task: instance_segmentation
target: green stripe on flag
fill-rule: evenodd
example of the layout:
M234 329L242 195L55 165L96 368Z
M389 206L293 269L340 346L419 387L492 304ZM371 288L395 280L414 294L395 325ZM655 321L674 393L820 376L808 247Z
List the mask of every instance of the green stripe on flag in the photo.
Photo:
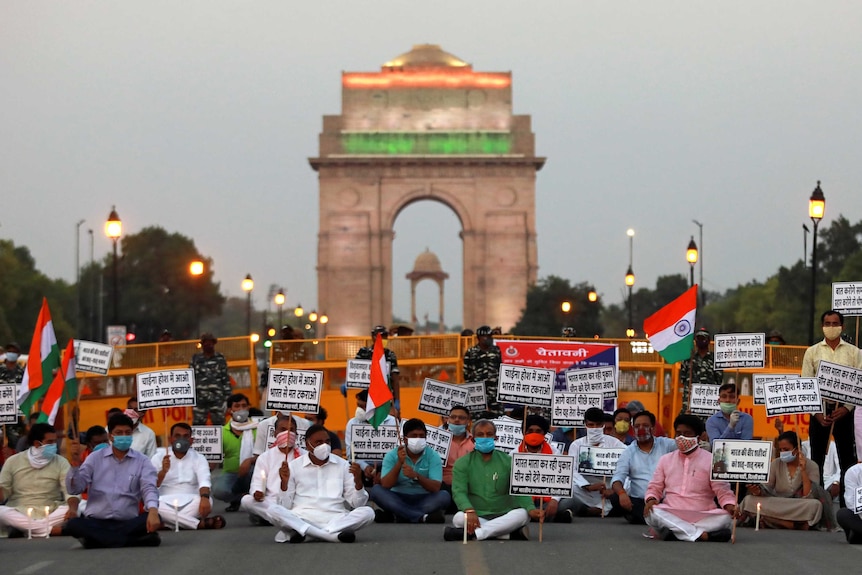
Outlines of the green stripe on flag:
M664 349L658 352L668 363L673 364L691 358L693 339L693 332L691 334L676 342L670 345Z

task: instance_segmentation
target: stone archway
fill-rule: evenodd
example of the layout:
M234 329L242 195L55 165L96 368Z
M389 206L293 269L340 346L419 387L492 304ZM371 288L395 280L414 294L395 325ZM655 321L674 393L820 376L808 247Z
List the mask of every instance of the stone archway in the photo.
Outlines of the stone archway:
M318 241L318 308L328 313L330 335L363 335L375 324L390 324L392 313L392 248L394 220L407 205L420 200L436 200L454 211L462 223L464 295L463 326L487 324L508 329L517 321L524 306L528 287L536 281L538 267L535 224L535 176L546 160L535 156L530 117L511 114L511 73L475 73L469 65L435 46L422 45L384 65L380 73L342 73L342 115L325 117L319 155L309 161L320 176L320 223Z

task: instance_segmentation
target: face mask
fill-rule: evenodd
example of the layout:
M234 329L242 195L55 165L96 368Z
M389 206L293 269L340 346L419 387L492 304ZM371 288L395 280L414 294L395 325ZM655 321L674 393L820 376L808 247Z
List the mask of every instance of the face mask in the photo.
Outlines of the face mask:
M540 433L529 433L524 436L524 441L528 446L535 447L540 447L545 440L545 436Z
M360 407L357 407L355 411L355 418L360 421L366 421L366 410Z
M646 428L637 428L635 431L635 437L638 442L646 442L652 439L652 434L650 429Z
M107 443L101 443L96 445L92 448L92 452L94 453L109 446L109 444Z
M407 438L407 448L411 453L415 454L419 454L423 452L427 444L426 438Z
M113 436L113 446L120 451L124 452L129 450L131 447L133 438L129 435L125 436Z
M6 351L6 361L9 362L17 362L19 355L18 353L10 352Z
M475 449L481 453L487 454L494 451L495 445L495 438L475 438Z
M46 444L42 446L42 453L45 458L51 459L57 455L57 444Z
M448 426L449 431L454 435L457 436L463 435L466 431L466 424L451 424L451 422Z
M292 448L295 446L296 438L296 433L292 431L283 431L277 435L275 440L274 445L281 449L288 448Z
M822 329L824 335L827 340L834 340L840 337L843 330L843 326L824 326Z
M331 444L324 443L317 446L313 449L313 454L316 459L323 461L327 461L331 453Z
M796 456L794 455L793 451L785 451L779 453L780 460L785 463L789 463L795 460Z
M686 437L681 435L676 437L676 441L678 449L683 453L687 453L691 452L698 447L698 437Z
M601 442L604 432L603 426L599 428L587 428L586 430L588 442L595 445Z
M617 433L622 434L628 433L630 427L630 423L626 421L623 420L615 422L614 427Z
M705 338L696 338L695 340L696 346L697 348L702 350L704 349L708 349L709 345L709 340Z
M188 452L190 448L191 444L190 439L182 437L173 442L172 447L175 452L180 454L184 454Z
M249 415L249 410L237 410L231 414L232 420L238 423L244 423L248 421Z
M726 415L730 415L732 413L736 410L737 404L735 403L720 403L720 411Z

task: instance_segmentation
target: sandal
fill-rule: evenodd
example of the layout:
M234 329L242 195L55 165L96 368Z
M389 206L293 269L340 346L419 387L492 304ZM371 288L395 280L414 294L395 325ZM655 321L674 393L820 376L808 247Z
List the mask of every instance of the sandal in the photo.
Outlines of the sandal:
M200 529L221 529L226 526L226 522L224 518L219 515L215 515L217 516L208 517L203 520Z

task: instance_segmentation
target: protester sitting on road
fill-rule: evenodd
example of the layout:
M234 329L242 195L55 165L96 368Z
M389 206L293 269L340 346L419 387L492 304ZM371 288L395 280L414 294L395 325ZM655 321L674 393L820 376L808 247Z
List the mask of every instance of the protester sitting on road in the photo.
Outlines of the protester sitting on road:
M112 443L111 449L104 449L90 455L80 467L72 467L66 478L67 490L72 494L78 494L87 489L89 494L85 516L69 519L65 529L71 535L80 539L85 548L137 546L158 546L161 540L156 532L161 523L158 511L157 471L150 461L142 454L131 449L133 426L131 419L123 414L114 414L108 421L109 436ZM140 513L139 503L142 499L146 513Z
M346 422L345 433L345 442L347 446L347 460L354 461L350 439L352 435L352 430L355 425L368 425L365 409L367 405L368 395L368 389L357 392L355 397L356 405L355 416ZM372 462L361 460L355 460L363 472L363 480L365 485L370 488L374 483L379 482L379 464ZM387 415L380 425L396 426L397 424L395 417L391 415Z
M157 485L159 489L159 513L165 525L174 527L178 524L182 529L219 529L225 526L225 519L219 515L208 517L212 509L211 490L211 477L208 460L191 447L193 442L191 425L181 422L173 425L170 431L170 449L159 448L151 461L158 470Z
M696 415L682 414L675 419L674 426L678 450L661 457L646 492L644 515L654 537L667 540L700 541L729 541L731 534L730 528L736 511L736 498L728 483L720 481L711 481L712 455L699 447L698 437L703 431L703 423ZM716 498L721 508L715 506Z
M741 440L749 440L753 438L753 420L752 416L738 409L740 399L737 392L737 387L733 382L719 386L719 400L720 410L709 417L706 423L706 430L711 443L718 439Z
M303 433L310 427L311 423L303 417L299 417L288 412L277 412L272 415L259 421L256 432L253 450L253 454L254 460L271 447L275 434L270 435L280 417L292 415L298 433Z
M545 512L534 508L532 498L528 496L510 496L509 491L512 460L508 454L495 449L496 427L492 421L483 419L473 425L473 433L476 446L475 450L456 461L453 471L453 497L460 511L453 516L453 526L444 528L444 539L448 541L459 541L463 539L465 528L468 539L528 539L528 524L531 518L542 518Z
M142 423L142 414L137 411L138 403L136 398L130 398L127 403L127 408L124 412L132 421L134 426L133 431L133 438L132 449L150 458L154 455L157 448L157 443L154 431L149 427Z
M213 475L212 494L214 498L229 503L226 512L234 512L239 510L241 500L243 495L249 492L252 469L255 461L253 450L258 423L249 420L249 400L244 394L232 394L227 400L229 420L222 428L222 437L223 457L222 468Z
M107 430L104 427L98 426L92 426L85 432L84 439L85 443L84 448L80 455L80 463L83 463L89 455L102 449L110 447Z
M634 441L634 437L629 433L633 416L626 408L619 408L613 412L612 419L612 431L607 434L614 437L626 445L630 444Z
M628 410L632 417L632 422L637 414L646 410L646 409L642 402L638 400L632 400L625 403L624 407ZM652 432L654 437L666 437L665 431L659 421L657 420ZM630 430L630 435L634 436L633 430Z
M550 425L547 419L539 415L528 415L525 421L524 437L517 451L521 453L540 453L548 455L553 455L557 454L556 450L547 442L546 438ZM545 519L549 521L554 520L560 522L571 523L571 513L557 514L560 497L541 497L533 496L534 506L545 510Z
M289 462L301 456L302 452L296 444L296 422L294 418L280 413L276 425L276 440L272 447L268 449L257 459L250 487L250 493L241 498L241 508L248 513L252 523L259 525L268 525L268 514L269 507L277 502L287 488L287 482L280 477L282 469L286 470Z
M635 442L628 446L618 461L612 480L612 494L609 499L613 509L611 515L622 515L629 523L644 524L644 499L647 488L660 458L664 455L678 449L674 439L654 436L655 415L647 411L642 411L634 417Z
M380 483L373 486L370 495L371 500L381 509L375 514L377 522L386 523L395 520L410 523L444 523L444 510L450 505L451 497L447 491L441 489L442 481L442 463L439 454L426 444L427 431L423 420L414 418L405 422L403 428L404 444L386 453L383 460Z
M847 542L851 544L862 544L862 511L858 511L856 496L857 492L862 486L862 462L849 468L845 475L845 488L844 495L846 507L838 510L837 515L837 520L844 531Z
M314 424L306 431L306 452L286 466L279 469L279 480L284 488L281 503L272 505L269 510L270 521L281 529L274 540L281 542L300 543L307 538L348 543L355 541L355 532L373 522L375 513L367 505L368 495L362 484L362 472L356 463L349 464L341 458L332 456L329 431L321 425Z
M312 425L316 424L325 427L325 423L328 416L328 412L324 407L320 406L316 414L309 414L305 417ZM339 457L343 457L343 451L341 441L337 433L329 430L331 445L331 454Z
M452 439L448 456L446 463L443 467L443 489L451 493L452 475L454 465L456 461L474 449L475 444L472 436L470 432L471 416L469 411L465 406L458 405L451 408L446 427L452 434Z
M52 425L45 423L34 423L28 433L29 448L24 452L13 455L6 461L0 473L0 501L5 501L5 505L0 506L0 531L14 530L11 534L20 536L29 529L34 537L46 537L50 531L50 535L61 535L61 525L70 519L77 516L79 499L69 495L64 482L71 466L66 459L57 455L57 433Z
M574 489L572 498L563 499L560 503L558 513L569 513L574 516L595 516L608 515L612 513L612 507L610 501L605 498L612 494L606 483L606 477L592 474L581 474L575 471L574 476ZM625 448L625 444L614 437L604 433L605 413L599 408L594 407L586 410L584 417L587 435L572 442L567 453L575 457L575 461L579 460L580 446L589 446L607 448Z
M830 530L837 526L831 498L819 484L820 473L817 464L806 457L800 449L797 434L791 430L781 434L778 438L779 457L771 462L768 482L761 485L748 485L748 495L743 499L741 506L743 514L741 519L744 524L753 524L759 504L761 517L760 522L761 527L808 530L819 525Z

